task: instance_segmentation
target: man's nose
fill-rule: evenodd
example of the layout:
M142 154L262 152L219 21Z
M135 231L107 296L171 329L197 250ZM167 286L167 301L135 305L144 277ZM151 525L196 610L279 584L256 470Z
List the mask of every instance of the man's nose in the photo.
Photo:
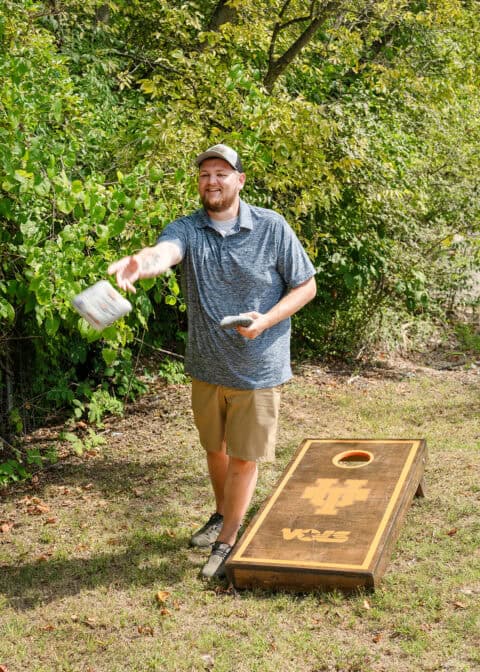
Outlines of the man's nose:
M216 174L212 174L208 176L207 181L208 184L216 184L219 180L218 181L218 177Z

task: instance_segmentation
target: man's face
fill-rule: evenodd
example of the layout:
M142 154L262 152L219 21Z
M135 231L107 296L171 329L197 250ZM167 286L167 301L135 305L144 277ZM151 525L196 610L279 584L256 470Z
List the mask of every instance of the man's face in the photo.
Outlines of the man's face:
M199 169L198 190L203 205L208 212L216 213L220 213L229 209L238 199L239 194L245 181L245 174L237 172L231 167L229 163L222 159L212 158L202 162Z

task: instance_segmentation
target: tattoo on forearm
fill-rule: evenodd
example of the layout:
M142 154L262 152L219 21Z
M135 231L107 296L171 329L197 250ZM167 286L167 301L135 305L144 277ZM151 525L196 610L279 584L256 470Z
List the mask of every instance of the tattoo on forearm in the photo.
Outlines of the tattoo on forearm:
M166 270L166 265L164 260L161 255L157 254L152 254L142 259L141 269L142 275L147 275L151 276L158 275L162 273Z

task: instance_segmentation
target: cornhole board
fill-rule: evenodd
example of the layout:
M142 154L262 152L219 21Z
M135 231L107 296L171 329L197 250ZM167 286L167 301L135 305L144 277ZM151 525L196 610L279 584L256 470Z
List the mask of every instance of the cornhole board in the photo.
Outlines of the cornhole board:
M353 590L360 587L375 588L386 570L394 543L398 536L404 518L414 496L424 496L423 477L427 454L425 441L421 439L406 440L306 439L297 450L272 494L246 529L226 563L227 576L236 588L291 589L301 591L312 589L330 589Z

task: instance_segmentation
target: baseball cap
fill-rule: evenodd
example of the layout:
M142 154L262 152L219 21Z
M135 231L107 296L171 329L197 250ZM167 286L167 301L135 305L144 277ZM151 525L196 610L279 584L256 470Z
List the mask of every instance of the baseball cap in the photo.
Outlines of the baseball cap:
M236 151L224 144L217 144L207 149L207 150L196 157L195 161L198 167L205 160L211 158L219 158L226 161L236 170L242 173L243 169L241 161Z

